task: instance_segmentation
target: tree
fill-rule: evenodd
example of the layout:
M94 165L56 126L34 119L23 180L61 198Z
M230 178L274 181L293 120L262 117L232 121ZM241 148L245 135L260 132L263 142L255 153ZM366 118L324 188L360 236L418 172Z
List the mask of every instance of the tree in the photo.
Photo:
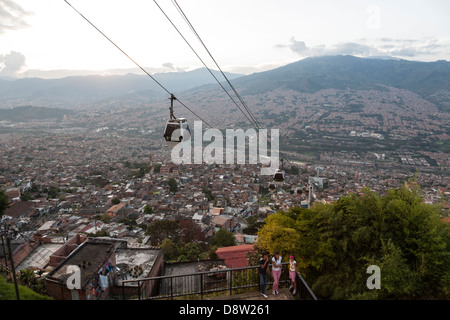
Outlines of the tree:
M119 198L113 198L111 201L112 204L115 205L119 204L121 201Z
M285 256L290 253L294 253L300 270L315 294L324 299L396 299L401 298L450 299L450 238L449 227L441 219L439 206L426 204L422 201L420 187L409 182L400 188L389 190L384 197L365 189L361 195L351 195L340 198L337 202L330 204L316 204L311 209L293 208L286 212L279 212L266 218L266 224L258 233L257 248L270 251L278 250ZM373 264L381 268L381 290L371 291L366 288L367 267Z
M236 240L233 233L228 231L224 229L220 229L213 235L211 241L211 245L219 247L225 247L232 246L236 245Z
M176 180L174 178L170 178L167 182L167 183L169 186L170 191L174 193L176 193L178 190L178 188Z
M4 214L9 205L9 200L6 194L3 190L0 190L0 218Z
M164 253L164 260L167 261L172 261L177 259L178 255L178 246L170 239L164 239L161 244L160 246Z
M161 221L156 221L149 225L147 229L146 234L150 236L151 238L152 245L158 245L162 243L164 239L170 238L175 242L177 242L179 237L178 230L178 224L176 221L164 220L159 220Z
M154 165L154 167L153 171L155 174L160 172L161 164L158 163Z
M192 220L181 220L179 223L179 230L181 238L181 239L184 243L199 242L205 241L205 236L201 229L201 227Z
M144 214L153 214L154 212L153 208L148 204L146 204L143 211L144 211Z
M279 214L271 215L267 218L265 226L258 233L257 246L263 248L272 254L279 250L282 257L287 257L292 253L296 253L296 249L300 240L300 235L296 229L296 223L295 218L291 217L287 214L280 212Z
M211 190L205 187L203 187L203 192L208 200L209 201L211 201L215 199L214 195L213 195Z

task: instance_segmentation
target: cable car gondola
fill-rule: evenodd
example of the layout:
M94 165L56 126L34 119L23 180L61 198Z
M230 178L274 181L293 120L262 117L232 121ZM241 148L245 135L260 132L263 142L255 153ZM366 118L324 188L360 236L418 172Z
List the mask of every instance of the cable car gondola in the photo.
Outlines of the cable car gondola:
M163 137L164 135L165 142L167 147L173 147L179 143L190 139L190 130L186 118L176 118L173 113L173 101L177 99L175 97L172 93L169 99L171 100L170 111L170 119L166 123Z
M277 185L283 185L285 178L285 172L282 170L283 168L284 166L284 160L285 159L281 158L281 166L282 169L277 169L276 170L273 177L273 183L275 183Z
M273 183L275 183L277 185L282 185L284 183L285 177L285 172L280 169L277 169L275 173L274 172Z

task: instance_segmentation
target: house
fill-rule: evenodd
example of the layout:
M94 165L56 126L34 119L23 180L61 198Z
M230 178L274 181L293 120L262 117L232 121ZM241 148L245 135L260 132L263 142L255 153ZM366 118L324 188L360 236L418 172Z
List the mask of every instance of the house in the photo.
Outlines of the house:
M8 198L9 202L18 201L20 200L21 195L20 188L10 188L5 191L7 192L5 192Z
M118 214L118 212L126 206L126 203L124 202L119 202L121 203L111 206L105 213L106 215L114 217Z
M212 210L211 214L214 216L220 215L224 213L224 208L218 208L214 207Z
M220 259L223 259L227 268L243 268L248 266L247 254L250 252L254 252L254 245L237 245L239 246L234 246L219 248L216 251L216 253Z
M81 234L76 234L49 257L49 262L50 266L55 267L56 267L62 262L77 248L85 241L87 240L87 237Z
M113 295L117 297L122 297L123 293L127 296L135 296L140 295L143 299L157 293L158 287L154 281L146 281L138 283L136 282L131 282L123 283L124 280L135 280L145 278L161 276L164 269L163 252L158 248L124 248L116 251L116 265L118 269L118 273L114 285Z
M78 247L62 262L53 271L49 273L46 279L46 283L48 294L57 300L104 300L110 298L110 293L116 272L115 249L114 243L108 241L100 242L87 240ZM73 270L79 267L80 288L73 287L69 290L68 281L69 277L73 276Z
M233 216L229 215L220 215L212 217L211 222L215 227L224 229L228 230L231 230L236 226L236 222Z
M16 201L11 204L5 211L4 215L14 219L20 219L28 216L34 213L34 203L30 201Z

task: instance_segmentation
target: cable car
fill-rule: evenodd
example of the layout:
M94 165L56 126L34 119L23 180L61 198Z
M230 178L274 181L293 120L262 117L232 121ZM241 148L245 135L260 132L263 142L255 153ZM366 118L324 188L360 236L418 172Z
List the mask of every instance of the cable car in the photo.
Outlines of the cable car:
M274 174L273 179L274 180L273 182L278 185L282 185L284 183L285 177L285 172L280 169L277 169Z
M190 139L190 130L186 118L176 118L173 113L173 101L177 99L175 97L172 93L169 99L171 100L170 111L170 119L166 122L165 129L163 134L165 141L167 147L173 147L180 142L185 141Z
M270 191L274 191L276 189L276 185L272 182L270 182L268 187Z
M171 119L167 121L164 132L164 136L165 142L167 147L172 147L184 140L190 139L190 132L189 127L185 118L177 118L175 119Z

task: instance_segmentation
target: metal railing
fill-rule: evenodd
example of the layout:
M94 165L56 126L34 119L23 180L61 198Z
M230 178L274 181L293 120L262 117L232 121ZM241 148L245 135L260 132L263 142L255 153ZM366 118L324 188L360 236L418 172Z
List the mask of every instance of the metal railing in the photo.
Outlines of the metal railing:
M259 265L241 268L225 269L187 274L162 276L146 278L126 280L122 280L120 298L124 299L185 299L202 300L206 297L212 297L220 295L232 295L252 291L261 290L259 271ZM297 285L297 290L296 297L303 300L318 300L301 275L297 275L296 281ZM282 263L282 272L279 282L279 286L286 286L290 284L289 273L289 263ZM267 287L273 284L272 272L267 272Z

